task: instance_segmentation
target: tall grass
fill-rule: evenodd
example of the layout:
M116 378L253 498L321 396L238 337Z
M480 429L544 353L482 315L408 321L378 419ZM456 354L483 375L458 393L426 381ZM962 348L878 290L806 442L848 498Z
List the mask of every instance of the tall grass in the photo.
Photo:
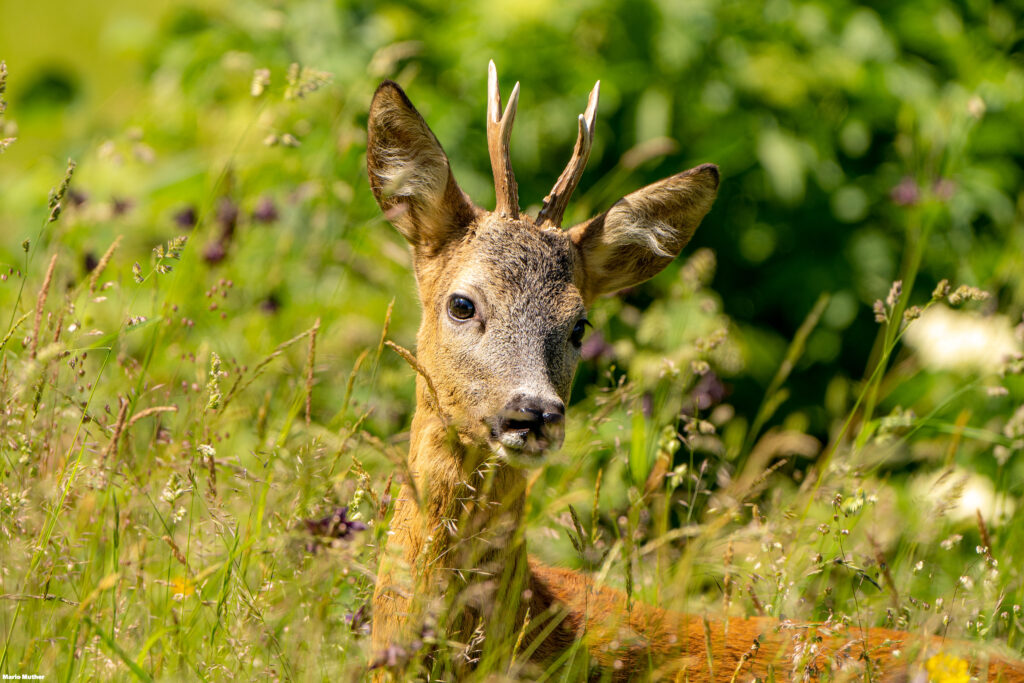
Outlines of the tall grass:
M404 477L403 435L384 440L366 426L378 377L389 366L411 383L414 371L373 342L341 373L317 359L336 324L327 317L265 349L234 348L194 334L189 316L225 308L237 284L208 273L192 247L180 241L157 249L146 269L112 246L101 260L108 282L100 272L69 288L68 253L55 243L46 268L27 266L19 283L36 300L16 305L10 328L34 310L34 324L4 348L0 376L3 446L2 512L4 673L43 673L68 680L109 676L157 679L192 677L357 678L372 661L439 679L468 673L572 681L587 667L587 654L573 650L546 672L528 664L528 651L500 658L488 655L482 624L477 642L447 641L446 620L458 610L459 595L439 604L435 628L400 653L371 653L366 635L376 562L385 541L393 477ZM944 423L941 404L925 417L899 414L874 422L866 437L850 440L863 398L884 376L865 384L830 446L785 425L761 431L776 399L769 395L749 428L754 436L728 436L735 414L703 406L700 391L729 340L719 333L691 341L686 364L667 363L650 388L611 368L596 391L571 410L566 447L533 475L526 533L533 551L550 562L577 566L626 591L632 599L689 611L765 615L859 627L877 625L1013 644L1019 640L1021 591L1017 514L957 516L969 476L953 466L956 454L902 471L891 466L979 443L1018 447L1014 439L959 419ZM685 307L710 295L703 281L687 277L706 254L698 253L681 273L676 306ZM824 304L812 310L772 386L779 392ZM203 278L214 283L197 304L177 299L175 278ZM896 288L878 310L883 325L903 328ZM331 405L316 402L319 387L334 376L347 398ZM939 288L922 309L948 298L980 298L976 290ZM999 476L995 495L1016 501L1019 491ZM975 381L961 390L986 401L984 388ZM544 628L544 615L533 615L525 629ZM235 310L229 316L263 315Z

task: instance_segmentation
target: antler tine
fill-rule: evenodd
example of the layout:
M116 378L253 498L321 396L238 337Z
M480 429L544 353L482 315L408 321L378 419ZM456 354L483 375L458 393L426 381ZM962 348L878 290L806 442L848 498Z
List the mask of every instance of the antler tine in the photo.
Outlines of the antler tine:
M544 200L544 204L537 217L536 224L543 228L560 227L569 199L579 182L589 157L593 141L599 93L600 81L598 81L590 93L587 106L584 114L579 115L579 132L572 156L566 168L559 177L552 190Z
M509 141L517 107L520 87L518 81L515 85L503 113L501 113L501 100L495 63L491 60L488 67L488 97L487 130L488 149L495 183L496 201L496 213L511 218L519 218L518 190L509 155Z

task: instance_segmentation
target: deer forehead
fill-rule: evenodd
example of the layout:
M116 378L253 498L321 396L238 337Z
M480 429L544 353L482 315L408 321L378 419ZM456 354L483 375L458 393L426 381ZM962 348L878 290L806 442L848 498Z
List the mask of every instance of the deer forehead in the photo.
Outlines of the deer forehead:
M541 230L530 222L489 215L482 219L453 255L450 281L442 295L458 292L461 287L467 290L459 293L469 294L475 291L486 299L485 305L494 313L516 316L542 317L559 320L581 314L585 308L578 284L582 276L579 253L565 232L554 230Z

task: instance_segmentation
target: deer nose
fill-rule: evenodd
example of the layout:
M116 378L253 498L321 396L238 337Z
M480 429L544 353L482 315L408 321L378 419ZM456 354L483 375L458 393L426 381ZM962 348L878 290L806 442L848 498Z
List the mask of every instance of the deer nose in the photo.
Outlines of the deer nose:
M496 436L503 445L509 448L531 452L540 452L552 445L559 446L563 438L564 406L562 400L523 395L516 395L506 406L501 413L497 422Z

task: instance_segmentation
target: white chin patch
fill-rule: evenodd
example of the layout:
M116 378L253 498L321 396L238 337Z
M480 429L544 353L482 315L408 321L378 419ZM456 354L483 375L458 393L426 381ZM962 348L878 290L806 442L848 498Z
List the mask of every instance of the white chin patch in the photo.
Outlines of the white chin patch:
M490 447L500 460L514 467L527 468L537 467L543 464L545 452L539 452L531 453L523 451L521 448L509 447L504 444L505 438L498 442L490 442Z
M526 430L507 431L499 436L499 441L502 446L509 450L513 450L518 451L523 449L527 444L529 437L529 432Z

